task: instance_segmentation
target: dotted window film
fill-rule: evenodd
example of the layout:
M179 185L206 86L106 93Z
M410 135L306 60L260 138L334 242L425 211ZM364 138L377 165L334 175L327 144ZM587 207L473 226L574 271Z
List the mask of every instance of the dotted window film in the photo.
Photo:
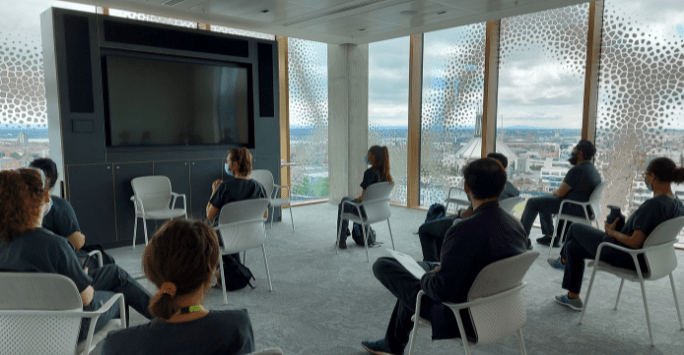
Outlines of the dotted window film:
M395 186L390 197L392 202L403 205L407 205L407 161L409 78L410 36L369 44L369 137L368 142L370 146L374 145L387 146L390 157L390 172L394 180Z
M290 161L299 165L290 167L292 200L294 204L315 200L326 199L329 195L328 168L328 79L327 44L311 41L289 38L288 43L290 146Z
M651 160L657 157L669 157L680 167L684 162L684 66L684 8L679 1L655 0L651 1L607 0L604 4L596 136L597 154L596 162L600 172L610 182L605 190L602 203L603 211L607 212L606 205L619 205L627 216L653 195L647 189L642 176ZM673 190L680 199L684 198L684 186L672 184Z
M115 9L109 9L109 15L111 16L120 17L137 20L157 23L189 28L197 28L197 22L190 21L147 14L128 11Z
M468 160L480 158L480 152L473 149L473 145L481 145L481 126L476 124L483 106L485 47L485 22L466 26L428 33L424 35L423 77L421 127L420 184L420 206L427 207L434 203L444 203L449 187L460 185L461 170ZM476 132L478 126L480 131Z
M224 26L214 25L210 25L210 30L215 32L235 35L262 39L271 40L275 40L276 36L272 34L264 33L253 31L238 29Z
M571 166L568 161L577 142L581 139L582 115L584 95L589 7L588 3L501 19L496 151L507 157L509 179L526 199L550 194L559 187ZM524 202L514 208L514 214L521 216L524 209Z

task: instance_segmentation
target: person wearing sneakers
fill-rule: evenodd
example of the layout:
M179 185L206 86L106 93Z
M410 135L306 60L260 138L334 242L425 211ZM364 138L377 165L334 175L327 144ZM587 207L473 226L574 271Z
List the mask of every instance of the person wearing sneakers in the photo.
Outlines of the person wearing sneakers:
M428 262L438 262L444 237L449 228L451 228L457 219L462 219L468 217L473 212L472 205L466 209L462 209L452 215L447 216L422 224L419 228L418 233L423 254L423 261ZM506 181L504 190L499 198L501 200L519 196L520 192L510 181ZM506 156L500 153L489 153L486 158L494 159L500 162L506 170L508 164L508 160ZM532 248L531 244L528 239L528 249Z
M374 145L369 148L366 157L366 164L371 165L364 173L363 180L360 185L363 190L360 196L355 198L347 197L343 197L338 207L338 213L336 233L339 233L339 249L347 249L346 240L350 233L348 229L349 221L341 218L343 213L349 213L358 214L357 209L349 204L342 204L346 201L352 201L357 203L362 201L366 190L370 185L380 182L384 182L395 183L390 173L390 161L389 152L387 147ZM365 213L362 206L361 213Z
M447 232L442 248L440 265L436 266L432 263L418 262L428 272L418 279L393 258L380 258L373 265L374 276L397 298L384 338L376 341L363 341L361 346L372 354L381 355L402 354L409 340L409 335L413 327L412 317L415 313L416 296L421 289L427 294L423 297L420 315L432 322L433 339L444 339L460 337L454 314L441 302L465 302L472 284L480 271L486 266L493 262L526 252L527 246L525 230L517 219L499 207L498 199L504 189L506 181L506 172L501 163L493 159L479 159L467 164L463 171L465 179L464 189L472 201L473 213ZM468 338L477 339L467 310L462 310L462 317Z
M561 202L565 199L581 202L587 202L591 194L601 181L600 175L591 161L596 151L594 146L589 140L580 140L573 150L569 162L573 166L566 175L560 187L554 191L552 196L530 198L527 202L521 220L529 238L530 230L538 214L539 215L543 237L537 239L538 244L549 246L554 230L552 214L557 214L560 208ZM562 213L577 216L584 216L584 211L580 205L565 205ZM559 247L562 235L554 240L554 247Z
M644 181L648 188L653 191L654 197L644 202L627 220L621 230L616 230L616 226L619 222L619 217L611 224L606 223L603 231L587 225L579 224L573 224L568 231L567 239L561 251L560 257L547 259L552 268L564 270L562 288L569 292L555 297L556 302L578 311L582 311L583 303L579 297L585 265L585 259L595 259L599 244L607 242L633 249L641 249L647 237L661 222L684 215L684 205L673 193L671 189L671 183L684 183L684 168L677 168L675 163L669 158L661 157L651 161L644 175ZM629 254L610 248L603 248L601 259L615 266L635 270L636 266ZM642 256L638 256L642 273L647 271Z
M146 354L152 355L185 354L221 354L230 355L247 354L254 351L254 342L252 326L246 310L229 310L211 311L204 309L204 297L209 288L213 272L219 263L219 247L216 232L204 222L177 218L165 223L154 235L145 249L142 258L143 269L147 278L160 289L149 303L149 310L155 317L152 322L109 333L103 344L103 355Z

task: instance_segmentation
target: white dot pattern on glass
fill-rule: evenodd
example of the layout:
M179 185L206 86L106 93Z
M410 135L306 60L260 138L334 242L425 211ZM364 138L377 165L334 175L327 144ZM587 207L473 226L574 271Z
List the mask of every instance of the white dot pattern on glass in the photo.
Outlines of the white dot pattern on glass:
M109 15L111 16L120 17L137 20L157 23L177 26L182 27L193 28L197 28L197 22L165 17L160 16L141 13L127 11L115 9L109 9Z
M271 40L275 40L275 35L271 34L239 29L223 26L215 25L211 25L210 28L211 31L216 32L229 34L262 39Z
M0 354L74 354L76 347L79 329L80 329L80 318L67 318L36 316L4 316L0 318Z

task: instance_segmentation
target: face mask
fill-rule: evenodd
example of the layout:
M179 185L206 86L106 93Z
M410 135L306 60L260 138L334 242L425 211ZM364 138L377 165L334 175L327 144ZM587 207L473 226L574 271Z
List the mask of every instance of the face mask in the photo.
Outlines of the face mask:
M51 209L53 205L53 202L51 198L49 204L49 205L44 211L43 216L46 216L49 212Z
M648 192L653 192L653 189L651 184L646 183L647 189L650 191Z
M365 161L367 165L371 165L371 163L368 156L369 155L365 156Z
M224 164L224 169L227 175L232 176L233 176L233 172L229 170L229 164L227 163Z

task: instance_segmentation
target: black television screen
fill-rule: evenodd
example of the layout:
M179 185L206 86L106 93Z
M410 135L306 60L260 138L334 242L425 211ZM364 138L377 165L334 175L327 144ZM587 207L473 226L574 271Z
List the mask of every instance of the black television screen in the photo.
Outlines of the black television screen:
M237 145L254 147L251 66L238 63L207 63L191 60L161 59L121 55L105 55L103 59L104 94L108 134L108 147L135 146Z

